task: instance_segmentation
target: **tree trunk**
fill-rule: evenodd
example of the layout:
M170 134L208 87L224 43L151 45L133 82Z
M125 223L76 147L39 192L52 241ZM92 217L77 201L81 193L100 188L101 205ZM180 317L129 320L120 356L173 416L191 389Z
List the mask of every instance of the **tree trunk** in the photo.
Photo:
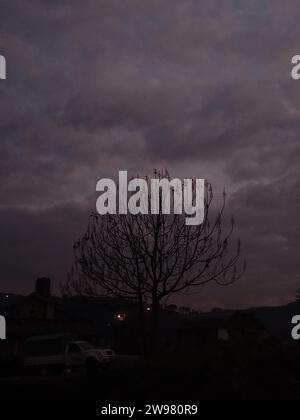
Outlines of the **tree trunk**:
M154 353L158 351L158 344L159 333L158 335L159 330L158 326L160 325L158 324L159 318L159 302L157 298L155 297L152 302L151 319L150 331L150 335L151 353Z
M138 304L139 308L139 325L141 342L142 350L144 357L146 357L148 353L147 333L146 331L147 329L145 317L144 306L142 298L142 296L139 296L139 300Z

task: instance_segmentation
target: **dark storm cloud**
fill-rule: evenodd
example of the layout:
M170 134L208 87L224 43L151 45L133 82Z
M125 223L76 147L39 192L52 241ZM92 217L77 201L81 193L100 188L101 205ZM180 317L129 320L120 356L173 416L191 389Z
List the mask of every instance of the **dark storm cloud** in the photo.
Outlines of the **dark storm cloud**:
M66 204L60 207L55 207L37 211L23 208L0 208L1 249L0 262L2 268L2 286L10 288L9 283L15 284L15 291L26 293L34 284L34 279L40 276L50 276L56 280L56 284L64 280L68 269L72 262L70 248L70 244L74 243L83 232L84 225L86 221L86 208Z
M295 0L226 1L166 0L106 0L68 1L17 0L1 2L0 14L0 53L5 54L8 62L8 80L0 85L0 204L3 245L1 261L4 288L13 290L30 288L33 275L48 274L60 279L69 266L73 241L85 226L85 218L92 207L96 180L103 176L115 176L119 169L148 173L155 167L167 167L174 176L206 176L218 189L226 187L229 193L228 212L235 214L249 268L243 282L230 289L206 289L194 305L242 305L279 302L293 297L298 281L297 252L300 225L297 218L300 202L298 191L299 181L300 85L290 79L290 60L299 50L300 29L298 25L299 7ZM27 249L22 253L24 238L30 238Z

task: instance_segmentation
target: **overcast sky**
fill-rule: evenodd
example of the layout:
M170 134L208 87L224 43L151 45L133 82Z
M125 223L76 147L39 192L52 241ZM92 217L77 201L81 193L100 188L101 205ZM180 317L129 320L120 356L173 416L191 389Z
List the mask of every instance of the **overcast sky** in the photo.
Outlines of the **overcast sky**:
M180 301L201 309L213 307L238 307L280 304L293 299L300 284L299 267L300 227L300 83L290 78L292 56L300 53L299 0L84 0L2 0L0 8L0 54L6 55L8 80L0 82L0 244L1 291L29 293L37 276L50 276L56 284L63 279L72 262L72 244L84 231L90 211L95 208L95 182L102 177L115 177L120 169L125 169L132 173L150 173L155 168L167 168L173 177L193 176L210 180L218 192L226 187L228 194L228 215L234 215L248 269L242 281L226 289L208 286L199 295Z

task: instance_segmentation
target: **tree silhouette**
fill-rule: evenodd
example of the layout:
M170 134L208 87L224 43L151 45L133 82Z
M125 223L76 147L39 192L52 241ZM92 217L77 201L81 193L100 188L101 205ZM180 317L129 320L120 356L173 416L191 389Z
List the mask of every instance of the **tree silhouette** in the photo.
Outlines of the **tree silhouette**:
M184 216L176 214L151 214L105 215L91 214L85 235L74 244L74 264L64 286L65 292L91 296L108 295L130 299L139 303L142 338L145 349L149 341L152 351L156 348L158 332L159 309L166 299L181 293L196 293L200 286L213 282L223 286L228 285L240 278L245 269L245 265L240 267L239 261L241 248L239 239L233 249L230 242L233 238L234 224L233 218L227 229L223 228L223 220L227 194L223 193L223 202L219 211L212 209L213 195L212 185L206 182L205 195L205 219L203 224L194 226L186 225ZM149 313L151 320L148 332L145 321L145 306L152 308ZM171 179L167 172L159 173L155 171L155 177ZM150 180L146 177L148 184Z

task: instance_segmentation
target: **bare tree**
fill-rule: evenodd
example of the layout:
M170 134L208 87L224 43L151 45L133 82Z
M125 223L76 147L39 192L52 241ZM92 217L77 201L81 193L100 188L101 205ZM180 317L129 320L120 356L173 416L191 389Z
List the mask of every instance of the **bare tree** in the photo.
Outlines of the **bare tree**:
M206 183L205 192L205 219L203 224L195 226L186 225L184 217L176 214L166 215L166 214L110 215L101 216L97 214L91 214L85 235L74 244L74 264L65 286L65 290L87 295L99 296L105 294L134 300L139 304L141 325L144 345L148 335L146 331L144 313L145 305L149 305L151 318L149 335L152 348L157 344L159 307L167 298L180 293L193 293L199 291L199 286L212 282L222 285L228 285L240 278L246 267L239 267L240 241L232 248L230 243L233 238L234 224L233 218L226 230L222 227L227 194L223 193L223 202L219 211L212 208L213 192L211 184ZM170 177L167 173L159 174L155 172L156 177Z

